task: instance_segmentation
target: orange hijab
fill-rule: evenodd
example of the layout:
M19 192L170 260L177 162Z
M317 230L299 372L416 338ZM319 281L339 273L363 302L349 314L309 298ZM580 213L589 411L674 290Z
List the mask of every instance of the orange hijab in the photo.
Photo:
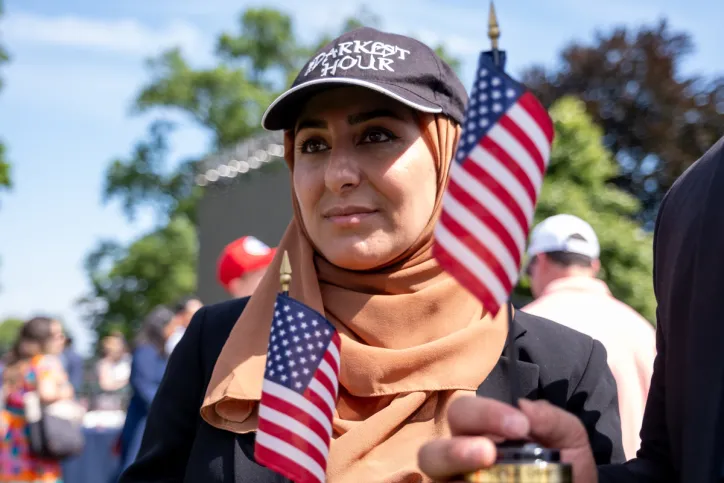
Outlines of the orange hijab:
M340 395L333 423L334 432L328 459L327 475L330 482L417 482L426 480L417 467L417 451L425 441L450 434L444 413L452 399L462 394L473 394L496 364L502 352L507 334L506 310L495 319L484 313L480 303L439 267L431 254L434 226L440 214L443 193L448 180L449 167L460 132L457 125L443 116L421 115L423 133L438 164L438 192L433 216L415 244L393 262L380 269L364 272L349 271L333 265L316 252L304 229L294 193L294 215L279 246L275 259L231 332L215 366L201 410L202 418L212 426L237 433L253 432L257 424L256 410L261 393L274 301L279 289L279 269L283 252L288 251L293 271L289 295L324 314L341 334ZM285 135L285 157L290 170L294 169L292 134Z

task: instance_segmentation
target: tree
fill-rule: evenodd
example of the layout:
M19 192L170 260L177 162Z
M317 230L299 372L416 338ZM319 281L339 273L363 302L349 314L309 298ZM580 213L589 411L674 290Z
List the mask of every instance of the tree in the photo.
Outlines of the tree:
M639 211L640 203L636 198L611 182L618 174L620 168L603 142L603 132L586 112L585 104L581 100L571 97L564 97L556 102L550 110L555 128L555 137L549 165L535 215L534 224L556 214L567 213L580 217L590 223L596 232L601 246L601 278L607 282L614 296L630 305L650 321L655 321L655 304L651 274L653 269L652 240L651 234L644 231L631 217ZM528 280L523 280L516 291L517 296L530 297Z
M185 160L177 169L169 169L168 156L174 125L161 118L151 123L147 137L136 144L128 158L112 160L107 171L103 195L104 201L119 201L127 217L132 220L140 206L153 207L157 214L158 228L125 248L112 241L101 242L86 259L86 270L93 289L80 302L91 326L102 336L113 327L131 335L141 319L155 304L172 302L176 298L195 289L196 254L195 235L196 206L202 190L193 184L198 159ZM210 134L212 152L231 146L260 131L260 120L268 104L286 87L312 54L336 35L326 35L308 46L298 41L291 17L273 8L246 9L240 16L238 33L221 33L216 46L217 65L204 69L192 68L179 49L170 49L148 63L150 80L141 90L133 105L134 114L180 112ZM356 17L343 22L339 33L366 25L379 27L379 18L364 8ZM460 65L441 45L438 50L454 66Z
M25 324L23 320L15 318L8 318L1 322L0 323L0 357L11 350L17 338L20 328Z
M139 238L127 247L123 247L112 241L104 241L86 258L86 268L93 288L91 295L81 300L79 305L85 310L85 317L100 337L107 335L115 330L123 331L127 337L132 338L136 332L143 317L159 304L168 304L179 298L192 292L196 286L197 239L194 225L187 217L179 216L170 220L167 225Z
M195 173L195 160L189 160L182 163L173 171L168 170L167 161L169 148L168 138L175 125L163 120L157 120L150 125L148 138L137 143L130 158L126 160L117 159L112 161L107 170L103 194L104 203L116 198L121 200L125 215L130 221L135 218L136 210L142 205L155 207L160 221L164 222L170 217L182 215L195 222L195 207L201 193L200 188L194 185L193 180Z
M573 43L563 50L557 68L549 69L539 66L528 69L523 77L524 81L548 107L564 95L575 95L585 101L588 112L604 131L604 143L613 153L621 168L613 182L636 196L641 201L641 212L634 214L651 228L662 196L680 174L706 151L724 132L724 77L709 79L682 73L682 65L695 48L689 34L672 30L665 20L655 25L646 25L634 30L623 27L617 28L608 34L597 33L592 44Z

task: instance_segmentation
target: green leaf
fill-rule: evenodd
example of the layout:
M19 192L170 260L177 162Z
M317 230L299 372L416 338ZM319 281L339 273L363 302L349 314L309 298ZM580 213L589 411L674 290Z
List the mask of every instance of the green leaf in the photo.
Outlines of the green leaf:
M4 188L9 188L12 186L10 174L10 165L6 162L5 157L5 146L0 142L0 189Z

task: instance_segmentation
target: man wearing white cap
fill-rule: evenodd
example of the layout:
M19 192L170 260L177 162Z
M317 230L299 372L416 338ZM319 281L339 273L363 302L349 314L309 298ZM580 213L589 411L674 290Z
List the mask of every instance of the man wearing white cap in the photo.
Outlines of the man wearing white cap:
M633 458L640 445L640 431L656 353L655 342L655 331L651 324L630 307L614 298L605 282L596 278L600 265L600 246L594 230L586 221L572 215L560 214L546 219L533 229L528 250L529 260L527 267L535 300L521 310L552 320L586 334L600 341L607 349L609 365L617 382L624 449L627 459Z

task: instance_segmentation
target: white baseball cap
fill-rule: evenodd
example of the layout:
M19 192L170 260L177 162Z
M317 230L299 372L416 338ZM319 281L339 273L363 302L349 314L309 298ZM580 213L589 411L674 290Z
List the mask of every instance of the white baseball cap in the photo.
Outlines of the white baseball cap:
M535 227L532 232L527 252L529 258L541 253L556 252L562 252L578 254L594 259L598 259L600 252L600 245L595 232L589 223L575 216L567 214L561 214L547 218Z

